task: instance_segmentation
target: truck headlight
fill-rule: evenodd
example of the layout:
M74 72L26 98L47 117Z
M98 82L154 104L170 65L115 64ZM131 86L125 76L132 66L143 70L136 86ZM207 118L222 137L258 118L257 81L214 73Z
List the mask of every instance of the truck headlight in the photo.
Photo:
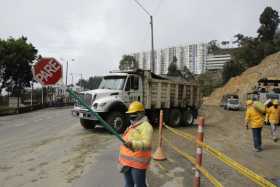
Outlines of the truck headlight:
M97 109L98 105L98 103L96 103L93 105L94 109Z

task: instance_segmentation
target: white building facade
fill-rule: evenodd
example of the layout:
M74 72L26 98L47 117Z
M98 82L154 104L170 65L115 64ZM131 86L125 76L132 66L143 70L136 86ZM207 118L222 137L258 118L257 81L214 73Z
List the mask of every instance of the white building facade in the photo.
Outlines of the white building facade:
M231 60L231 56L230 54L226 54L216 55L209 54L207 57L206 62L206 71L209 71L222 70L225 64L230 62Z
M176 63L178 70L183 70L186 66L192 73L196 74L200 74L204 72L205 72L206 68L207 48L207 44L201 43L202 44L198 44L186 45L155 50L155 73L158 74L167 74L169 65L173 62L173 58L176 57L177 61ZM151 64L151 52L139 52L141 53L137 53L133 54L133 55L138 63L139 67L140 68L146 70L150 70Z

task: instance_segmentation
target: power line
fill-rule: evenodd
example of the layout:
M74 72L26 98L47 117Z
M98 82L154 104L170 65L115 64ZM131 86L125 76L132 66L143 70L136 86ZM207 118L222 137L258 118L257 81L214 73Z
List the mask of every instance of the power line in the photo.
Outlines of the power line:
M149 13L149 11L145 9L143 5L137 0L133 0L146 12L149 16L153 16Z

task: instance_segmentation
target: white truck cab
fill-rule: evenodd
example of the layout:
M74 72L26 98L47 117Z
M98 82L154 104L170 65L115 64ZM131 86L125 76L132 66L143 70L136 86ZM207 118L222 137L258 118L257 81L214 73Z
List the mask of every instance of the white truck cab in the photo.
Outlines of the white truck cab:
M80 94L89 106L102 117L119 132L121 132L126 128L127 124L127 120L124 114L128 107L129 103L136 100L142 102L143 102L143 89L142 85L143 83L141 78L139 75L130 73L111 73L105 76L100 84L98 89L87 91L81 92ZM72 111L72 115L80 118L81 125L85 128L88 129L94 128L97 122L94 116L93 116L83 107L79 105L75 105ZM110 115L107 114L110 113Z

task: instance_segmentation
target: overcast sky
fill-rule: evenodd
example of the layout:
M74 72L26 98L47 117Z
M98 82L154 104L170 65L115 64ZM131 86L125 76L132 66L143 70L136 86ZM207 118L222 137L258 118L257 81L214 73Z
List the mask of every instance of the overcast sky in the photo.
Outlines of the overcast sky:
M75 61L70 63L69 72L75 73L75 79L77 79L78 74L83 73L85 77L92 75L101 75L113 69L117 69L119 61L122 55L150 49L150 32L149 17L139 7L133 0L0 0L0 38L26 36L30 40L43 56L50 56L60 59L75 59ZM259 16L266 6L271 6L273 9L280 10L280 0L138 0L154 15L154 25L155 49L164 48L176 45L198 42L207 42L214 39L221 41L226 40L232 40L235 33L240 33L251 36L256 35L256 31L259 26L258 20Z

